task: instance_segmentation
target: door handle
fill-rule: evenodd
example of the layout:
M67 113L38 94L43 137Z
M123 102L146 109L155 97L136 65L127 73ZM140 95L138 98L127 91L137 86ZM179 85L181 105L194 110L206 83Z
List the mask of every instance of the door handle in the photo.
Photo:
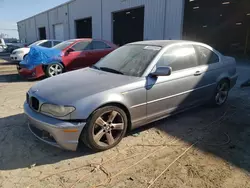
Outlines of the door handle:
M198 76L202 74L202 72L200 71L196 71L194 74L194 76Z

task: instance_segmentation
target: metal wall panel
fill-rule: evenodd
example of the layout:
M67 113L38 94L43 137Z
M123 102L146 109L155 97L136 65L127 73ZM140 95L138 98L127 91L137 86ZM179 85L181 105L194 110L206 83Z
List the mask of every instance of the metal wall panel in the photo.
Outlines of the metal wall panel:
M21 40L23 41L21 42L30 43L37 40L37 34L35 28L35 21L34 17L31 18L18 23L18 28L20 41Z
M81 19L92 17L92 37L95 38L101 38L101 31L102 33L101 24L101 0L78 0L70 3L69 4L69 20L70 34L70 38L75 38L76 36L75 21Z
M19 38L22 42L26 42L27 41L26 26L26 21L21 21L23 22L19 22L17 25L18 27Z
M102 12L103 18L103 38L107 40L112 40L112 12L120 11L123 10L135 7L143 6L145 7L144 30L144 40L159 39L181 39L182 33L182 28L184 1L182 0L107 0L103 0L103 14Z
M44 13L39 14L35 16L36 26L37 38L38 36L37 40L38 38L39 40L39 33L38 28L45 27L46 29L46 38L49 39L53 37L52 35L51 37L49 30L50 32L50 22L49 24L50 20L48 18L48 12L44 12Z
M64 40L76 37L75 21L81 19L92 17L92 38L102 38L111 41L113 40L113 26L112 13L119 11L143 6L145 7L144 28L144 40L159 39L181 39L182 35L183 20L184 14L184 0L83 0L72 0L72 1L44 12L28 19L18 22L18 25L21 25L20 32L20 38L26 38L28 42L33 40L36 32L36 38L38 39L39 35L38 30L39 27L46 27L46 37L52 39L54 36L53 25L62 23L64 26ZM31 22L32 27L29 26L28 21L34 19ZM27 28L32 34L27 33ZM23 23L25 27L22 26Z
M167 0L166 3L165 8L166 12L165 21L165 32L164 39L181 39L182 37L183 24L184 14L184 0Z
M69 33L68 16L68 6L69 5L65 4L64 5L57 7L49 11L48 16L49 14L49 32L51 37L49 38L54 38L54 25L61 24L63 24L63 32L64 34L63 39L67 39L70 38Z
M144 28L144 38L145 40L156 39L163 39L164 16L164 10L165 0L104 0L102 1L103 7L102 13L103 29L103 37L104 39L112 41L113 36L112 32L113 28L112 19L112 12L115 12L132 8L143 6L145 7Z
M35 22L36 24L35 19L36 18L32 18L28 20L27 19L26 24L27 28L26 26L26 32L27 32L29 36L28 39L29 37L29 42L31 42L36 41L37 37L37 34L35 28L34 30L35 26Z

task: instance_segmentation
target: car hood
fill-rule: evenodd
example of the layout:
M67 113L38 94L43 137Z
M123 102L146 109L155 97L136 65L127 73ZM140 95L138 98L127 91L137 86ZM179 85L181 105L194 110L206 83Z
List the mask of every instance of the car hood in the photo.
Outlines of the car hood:
M23 52L27 52L31 49L30 48L24 47L23 48L19 48L13 51L14 52L22 51Z
M79 100L92 95L121 86L135 82L140 80L140 78L121 75L102 71L90 68L85 68L79 70L70 72L47 79L39 82L31 88L30 92L33 93L41 99L46 102L62 105L69 105L74 103Z

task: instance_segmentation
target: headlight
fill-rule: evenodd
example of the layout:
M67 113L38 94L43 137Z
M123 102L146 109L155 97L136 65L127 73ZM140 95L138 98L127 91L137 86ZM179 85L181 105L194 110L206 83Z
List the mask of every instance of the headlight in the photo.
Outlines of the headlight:
M62 106L51 104L43 104L41 107L41 112L43 113L52 115L56 117L63 117L71 113L75 110L75 108L70 106Z
M14 51L13 54L22 54L24 52L20 51Z

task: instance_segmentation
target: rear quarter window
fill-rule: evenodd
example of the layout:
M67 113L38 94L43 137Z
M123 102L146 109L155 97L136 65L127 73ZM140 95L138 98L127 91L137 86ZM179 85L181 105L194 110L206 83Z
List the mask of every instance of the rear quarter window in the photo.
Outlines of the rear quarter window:
M192 45L188 45L186 44L184 45L177 45L172 47L165 52L162 56L158 62L156 66L158 67L161 66L169 66L171 67L173 71L178 71L194 67L198 66L197 59L194 47Z
M195 45L195 47L197 54L198 60L200 65L205 65L217 63L219 62L219 56L215 53L209 49L205 47L197 45Z

